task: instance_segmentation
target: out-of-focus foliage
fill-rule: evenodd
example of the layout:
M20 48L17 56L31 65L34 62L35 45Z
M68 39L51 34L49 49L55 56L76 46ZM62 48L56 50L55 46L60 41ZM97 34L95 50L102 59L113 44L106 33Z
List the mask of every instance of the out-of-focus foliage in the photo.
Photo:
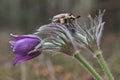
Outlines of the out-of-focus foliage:
M89 13L93 15L97 13L99 9L107 9L103 18L106 23L105 24L105 28L103 32L104 32L102 39L101 44L103 50L104 56L107 61L107 62L115 77L115 80L119 80L120 78L120 68L119 70L120 64L119 60L120 58L120 49L119 51L120 45L120 16L120 0L0 0L0 80L93 80L89 74L81 67L81 69L79 69L80 65L73 59L72 58L65 55L57 55L53 56L44 54L41 55L37 58L33 60L22 63L16 65L18 66L12 66L12 60L14 56L11 54L13 54L10 50L10 48L8 42L10 39L9 35L10 33L17 34L30 34L34 32L40 26L50 22L49 18L50 19L55 15L61 13L71 12L75 15L81 15L80 20L81 22L85 20L85 18ZM99 65L98 65L95 60L91 59L91 57L89 53L84 53L86 54L83 54L100 73Z
M78 1L76 0L72 1L74 0L49 0L51 1L47 0L9 0L11 1L7 0L0 0L0 24L2 28L2 25L5 29L4 25L5 26L13 28L17 28L15 27L22 29L20 30L28 31L30 32L33 28L34 27L39 26L43 24L48 23L50 18L55 15L59 13L63 13L68 12L80 14L81 13L86 13L88 14L89 10L90 12L89 7L90 9L93 1L85 2L82 0ZM85 7L86 10L84 11L82 11ZM84 7L83 6L85 5L84 4L88 6ZM80 9L81 7L81 10Z

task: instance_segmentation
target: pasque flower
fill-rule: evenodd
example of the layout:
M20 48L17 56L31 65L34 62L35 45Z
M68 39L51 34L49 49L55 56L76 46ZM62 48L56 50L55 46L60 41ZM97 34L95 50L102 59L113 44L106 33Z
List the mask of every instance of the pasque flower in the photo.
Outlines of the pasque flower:
M16 63L25 61L33 58L39 55L40 53L41 55L41 51L38 50L40 47L41 40L38 36L34 35L15 35L11 34L11 36L17 41L9 41L9 42L11 45L12 49L16 56L15 57L13 61L13 65L17 64ZM38 44L39 46L38 48Z
M102 17L103 17L105 11L101 12L100 10L99 13L99 14L94 17L96 18L91 17L91 15L88 16L88 23L78 24L80 23L76 20L73 24L75 24L73 25L78 27L76 27L77 29L75 34L75 38L77 38L77 40L79 43L79 44L83 45L93 53L98 50L100 50L100 41L102 34L102 33L104 26L105 22L102 21Z
M42 53L40 52L47 51L49 54L51 50L52 52L52 54L57 53L64 53L75 58L91 73L96 80L102 80L102 78L83 56L80 53L80 49L83 48L86 50L88 50L93 53L98 61L106 75L108 79L109 80L114 80L110 71L105 62L103 57L102 56L100 48L100 40L102 33L104 25L104 22L102 22L102 18L104 13L104 10L101 14L101 11L99 11L99 15L94 18L92 18L89 14L88 19L89 19L89 23L81 24L79 24L78 20L79 16L75 17L74 15L67 13L59 14L53 17L52 22L48 24L41 26L34 34L30 35L10 35L17 40L13 41L10 41L11 46L16 56L13 61L13 65L14 65L19 62L25 61L33 58L36 57Z
M104 59L102 55L102 53L100 47L100 41L102 34L102 33L104 26L105 22L102 21L102 18L104 14L105 10L102 12L100 10L98 15L96 15L93 19L90 14L88 17L89 23L84 23L83 25L79 24L76 20L75 24L78 28L78 31L76 33L77 37L75 36L80 44L84 45L86 49L87 49L93 53L93 54L96 58L101 66L101 67L105 73L105 76L106 74L108 80L114 80L114 79Z

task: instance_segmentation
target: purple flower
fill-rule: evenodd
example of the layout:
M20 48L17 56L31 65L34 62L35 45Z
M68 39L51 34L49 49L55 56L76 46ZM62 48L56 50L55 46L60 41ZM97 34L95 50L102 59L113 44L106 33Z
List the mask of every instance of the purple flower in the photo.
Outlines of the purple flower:
M19 62L21 62L32 59L32 58L36 57L41 54L41 51L38 50L40 47L37 46L41 43L41 40L38 36L34 35L13 35L11 34L12 37L15 38L16 41L9 41L9 42L11 45L12 49L16 56L13 61L13 65L14 65Z

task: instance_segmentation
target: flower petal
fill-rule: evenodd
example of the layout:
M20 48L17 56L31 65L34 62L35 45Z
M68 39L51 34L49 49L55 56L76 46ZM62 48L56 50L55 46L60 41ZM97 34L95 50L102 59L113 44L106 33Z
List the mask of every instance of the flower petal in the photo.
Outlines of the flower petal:
M11 36L17 40L23 39L26 38L39 39L39 37L35 35L16 35L10 34Z
M9 42L13 48L16 44L16 41L9 41Z
M35 46L37 46L40 42L40 40L36 39L32 39L27 38L19 40L16 42L16 45L14 45L13 50L14 53L21 55L25 55L35 48Z
M34 52L29 55L23 55L25 56L21 55L16 55L16 56L13 61L13 65L15 65L19 62L21 62L32 59L32 58L36 57L42 53L38 51L36 52Z

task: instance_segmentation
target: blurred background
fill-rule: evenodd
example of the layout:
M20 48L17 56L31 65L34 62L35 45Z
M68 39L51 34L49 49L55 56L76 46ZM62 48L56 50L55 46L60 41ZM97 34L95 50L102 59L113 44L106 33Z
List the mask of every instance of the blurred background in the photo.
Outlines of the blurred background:
M120 56L120 0L0 0L0 80L94 80L88 72L79 64L72 58L66 55L62 54L52 56L48 54L43 54L36 58L32 60L22 63L20 63L15 66L12 65L12 61L14 57L9 44L8 41L11 40L9 33L21 35L26 34L31 34L35 32L37 28L38 28L42 25L49 23L51 18L55 15L61 13L72 13L75 15L81 15L81 20L83 20L91 13L93 17L96 13L98 13L99 9L103 10L105 9L106 11L103 20L106 22L105 27L103 32L103 36L101 41L101 45L105 59L107 62L115 78L115 80L120 80L120 68L119 70L120 64L120 60L119 62ZM90 57L89 52L86 56L87 58L90 62L101 74L104 78L104 75L100 69L100 68L96 61Z

